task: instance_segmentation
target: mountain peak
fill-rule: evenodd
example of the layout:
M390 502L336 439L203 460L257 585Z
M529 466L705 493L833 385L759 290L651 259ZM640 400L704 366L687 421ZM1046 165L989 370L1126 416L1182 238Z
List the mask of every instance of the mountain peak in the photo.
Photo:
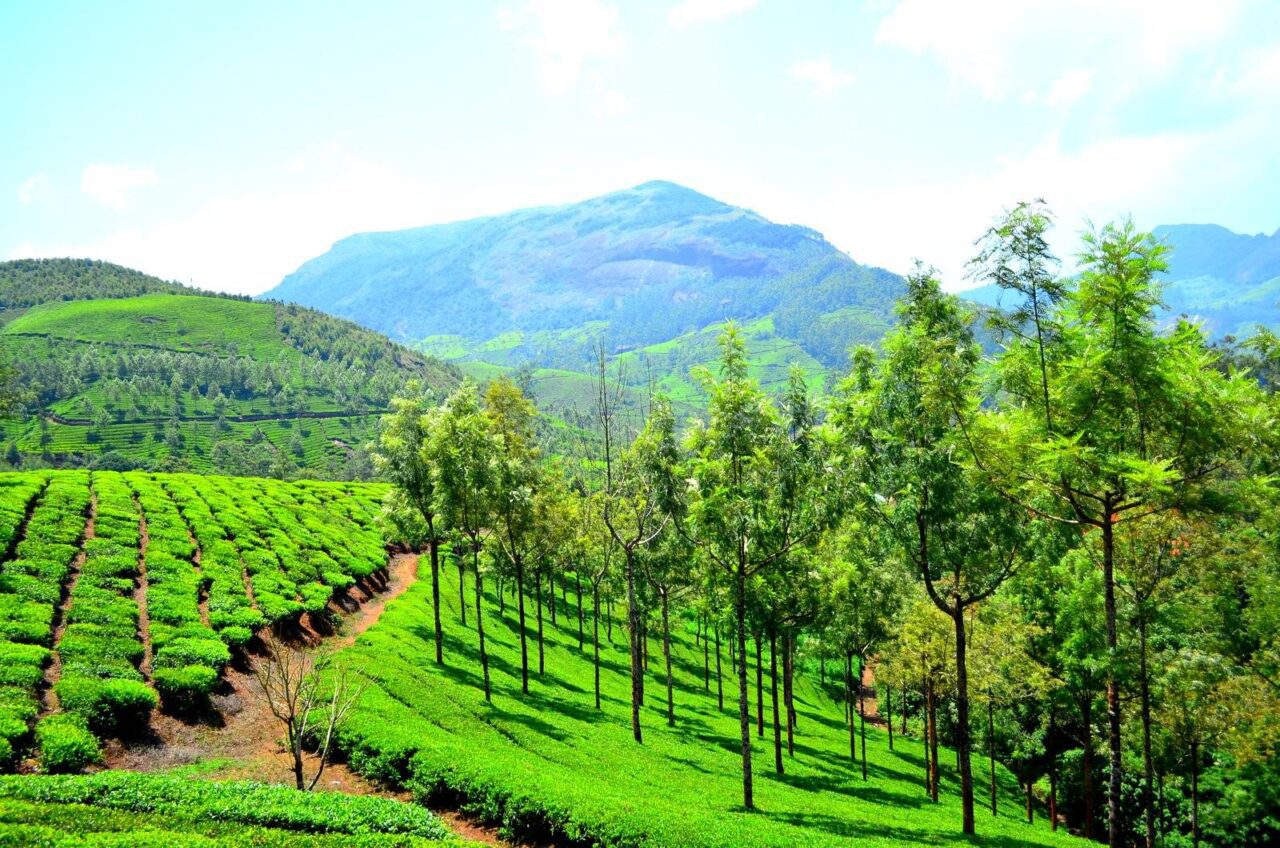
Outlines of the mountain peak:
M605 327L615 343L647 343L662 340L729 318L755 319L797 299L835 309L858 305L886 311L893 297L881 297L880 288L893 288L898 281L859 266L810 229L774 223L751 211L733 206L671 181L655 180L588 200L340 241L327 253L308 262L264 296L312 305L410 342L445 333L479 340L510 332L558 331L589 323Z

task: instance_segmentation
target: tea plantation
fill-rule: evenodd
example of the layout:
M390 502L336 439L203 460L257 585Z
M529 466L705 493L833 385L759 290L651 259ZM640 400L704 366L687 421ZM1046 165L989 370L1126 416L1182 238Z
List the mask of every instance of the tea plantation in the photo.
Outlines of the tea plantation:
M30 751L46 772L74 771L99 760L98 737L123 735L143 729L153 708L179 713L198 710L217 685L224 666L258 629L324 610L334 595L385 566L387 554L373 520L385 488L377 485L312 482L288 483L252 478L81 471L46 471L0 474L0 722L0 762L11 764Z
M0 845L4 848L66 848L88 846L146 848L283 848L302 844L324 848L416 848L465 844L450 834L436 817L421 807L375 797L322 792L305 795L286 788L243 782L209 782L121 772L105 772L90 776L0 777Z

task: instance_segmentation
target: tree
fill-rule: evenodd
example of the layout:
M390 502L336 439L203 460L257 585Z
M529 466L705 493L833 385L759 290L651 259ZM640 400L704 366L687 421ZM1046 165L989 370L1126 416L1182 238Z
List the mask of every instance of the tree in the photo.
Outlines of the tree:
M523 694L528 694L528 655L525 598L526 566L538 543L538 531L535 495L541 484L539 460L540 453L534 436L535 407L509 378L503 377L489 383L485 396L485 409L500 449L494 463L492 511L499 550L513 570L516 581L521 655L521 686Z
M805 460L774 408L748 374L744 342L736 327L730 325L720 339L721 357L718 379L703 375L710 396L706 426L695 426L688 439L688 471L670 470L671 479L688 478L686 498L674 505L678 531L730 580L733 605L738 677L744 808L754 809L752 785L750 723L746 652L748 594L756 576L778 564L796 549L815 540L841 504L834 475Z
M975 833L973 788L971 775L966 609L992 596L1017 566L1024 541L1025 516L984 479L963 464L968 455L964 437L978 411L978 348L955 298L942 293L938 279L919 267L907 278L908 292L899 310L900 324L884 342L884 353L869 381L865 372L851 377L845 388L841 421L848 443L861 448L859 468L865 507L890 536L902 557L913 566L932 602L953 621L956 677L957 744L964 834Z
M428 549L432 580L435 657L437 664L443 664L443 636L440 613L439 550L442 529L437 526L436 492L439 481L431 452L428 448L430 436L440 414L419 382L410 382L406 387L406 395L391 399L392 412L382 418L382 424L373 457L378 471L387 478L417 512L425 531L420 534Z
M640 713L643 697L643 664L642 619L637 590L639 553L657 539L666 527L669 509L663 509L674 499L673 479L659 463L665 456L669 463L673 458L661 452L670 449L674 419L660 412L665 402L659 397L653 401L663 419L646 427L630 447L618 454L615 447L622 434L621 412L624 387L621 365L610 382L604 350L598 350L598 366L596 390L596 414L603 442L604 474L602 520L622 553L627 604L631 687L631 716L633 737L638 744L643 740Z
M1140 521L1171 507L1193 508L1232 454L1247 446L1248 388L1239 376L1223 376L1195 327L1182 323L1166 334L1158 331L1152 314L1160 299L1154 277L1165 269L1166 248L1128 222L1086 232L1078 285L1053 317L1054 333L1010 342L999 359L997 371L1003 395L998 413L983 415L984 426L973 428L970 446L982 467L1006 495L1044 518L1096 531L1102 558L1105 630L1109 662L1106 685L1110 779L1108 795L1109 845L1121 842L1122 739L1118 663L1115 538L1118 524ZM1045 391L1027 392L1027 361L1043 362Z
M435 495L441 518L454 533L460 572L460 592L463 555L470 553L474 575L476 625L485 700L492 700L483 621L483 576L480 557L493 524L494 488L498 475L500 443L492 428L491 420L482 407L476 386L468 379L444 403L437 427L433 430L430 452L436 462L439 476ZM465 599L461 599L461 609L465 610Z
M334 654L309 651L269 638L264 643L265 655L254 663L254 674L259 686L259 694L275 718L284 726L286 745L291 756L296 788L300 790L314 790L326 766L334 735L367 686L364 681L356 678L347 666L336 660ZM309 781L305 778L304 745L313 739L317 741L317 768Z

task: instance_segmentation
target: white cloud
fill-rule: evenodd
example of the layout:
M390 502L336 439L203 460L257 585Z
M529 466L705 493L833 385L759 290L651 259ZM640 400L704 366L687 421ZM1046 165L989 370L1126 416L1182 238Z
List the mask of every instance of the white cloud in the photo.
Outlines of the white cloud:
M1094 74L1092 70L1076 68L1065 72L1052 83L1046 95L1046 103L1056 108L1066 108L1074 104L1087 94L1092 85Z
M520 41L532 50L537 61L539 80L544 90L553 95L565 94L577 87L585 65L593 61L617 56L622 50L623 40L618 27L619 12L616 7L597 0L526 0L521 4L499 7L498 16L500 28L520 34Z
M749 10L757 4L757 0L685 0L668 11L668 22L675 29L682 30L694 25L721 21Z
M1009 3L1002 0L971 0L962 4L949 0L898 0L876 29L876 41L935 58L955 83L974 87L987 99L1002 99L1028 90L1048 91L1084 59L1092 69L1124 81L1163 75L1191 53L1214 47L1238 20L1245 0L1169 0L1156 6L1147 0L1045 0L1035 3Z
M73 256L108 260L163 277L223 291L259 293L272 286L305 261L326 251L335 241L355 233L402 228L492 209L476 208L483 200L462 208L456 206L458 192L422 184L332 143L318 145L285 158L254 187L211 198L186 214L169 215L157 224L126 227L95 240L54 242L26 241L9 249L10 258Z
M798 61L792 65L789 72L794 79L811 85L811 94L818 97L829 96L855 82L856 78L853 73L840 70L835 67L828 56L817 59Z
M903 273L915 258L939 267L946 287L953 291L974 285L964 279L966 261L973 255L973 241L1004 207L1021 199L1044 197L1058 218L1053 245L1069 268L1083 223L1088 219L1101 223L1132 213L1143 227L1167 221L1162 217L1177 200L1191 174L1188 164L1198 151L1218 143L1210 137L1184 133L1112 138L1077 149L1065 149L1055 132L1029 150L992 160L950 179L923 171L917 180L876 186L859 185L856 192L837 185L806 222L820 229L858 261L875 263Z
M41 171L33 175L17 187L17 198L21 204L26 205L48 201L52 196L52 185L47 173Z
M1244 57L1241 70L1231 84L1232 90L1238 94L1273 99L1280 94L1280 42L1264 49L1252 52ZM1227 76L1223 68L1222 77Z
M125 209L130 205L132 192L137 189L155 184L158 179L156 171L151 167L136 168L126 165L104 164L92 164L85 167L81 181L81 190L92 199L102 205L117 209Z

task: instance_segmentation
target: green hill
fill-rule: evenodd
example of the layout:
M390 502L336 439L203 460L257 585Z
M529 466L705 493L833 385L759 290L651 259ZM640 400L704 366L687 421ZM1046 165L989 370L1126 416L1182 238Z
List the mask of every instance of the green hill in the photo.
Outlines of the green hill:
M8 320L28 307L49 302L87 299L129 297L155 292L177 293L190 290L178 283L165 281L132 269L96 260L84 259L23 259L0 263L0 323Z
M415 379L443 394L461 378L455 367L409 350L355 324L298 306L193 294L177 290L108 299L60 299L30 305L0 328L0 350L27 394L22 414L1 424L11 460L77 464L111 453L111 462L171 469L267 474L302 473L340 477L360 474L365 466L359 447L368 439L377 416L408 380ZM86 285L87 294L116 290L113 275Z

